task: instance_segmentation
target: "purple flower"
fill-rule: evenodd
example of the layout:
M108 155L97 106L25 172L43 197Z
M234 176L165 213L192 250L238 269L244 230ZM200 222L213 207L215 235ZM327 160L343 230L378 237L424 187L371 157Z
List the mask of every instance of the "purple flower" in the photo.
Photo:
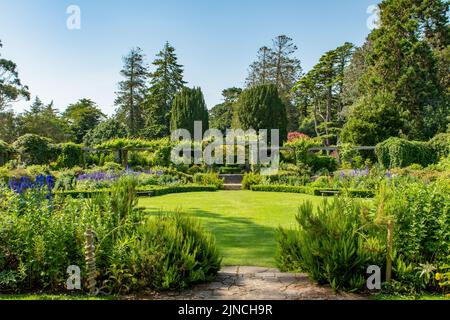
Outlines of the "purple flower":
M386 176L388 179L391 179L392 175L390 171L388 170L387 169Z

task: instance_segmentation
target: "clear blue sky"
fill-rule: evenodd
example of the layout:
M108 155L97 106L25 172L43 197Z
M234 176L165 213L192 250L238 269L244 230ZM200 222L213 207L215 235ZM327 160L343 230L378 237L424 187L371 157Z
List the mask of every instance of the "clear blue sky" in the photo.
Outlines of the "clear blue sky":
M243 85L249 65L255 58L258 48L271 44L271 39L280 34L285 34L291 37L299 48L297 55L306 71L311 68L325 51L333 49L347 41L361 45L370 31L367 26L367 8L381 1L374 0L179 0L0 0L0 38L4 45L2 56L18 63L21 80L29 86L33 96L38 95L45 103L54 100L56 108L63 110L67 105L85 97L94 100L108 115L114 112L113 102L122 63L121 59L133 46L139 46L145 51L149 65L166 40L176 48L180 64L184 64L186 80L189 86L201 86L209 108L221 102L221 92L224 88ZM67 30L67 7L73 4L81 8L81 30ZM13 107L19 112L30 103L18 103Z

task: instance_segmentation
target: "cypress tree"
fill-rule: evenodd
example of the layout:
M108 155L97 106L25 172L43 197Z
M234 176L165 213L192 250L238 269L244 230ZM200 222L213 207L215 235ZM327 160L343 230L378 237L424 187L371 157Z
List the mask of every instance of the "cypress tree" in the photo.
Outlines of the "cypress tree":
M277 86L274 84L265 84L263 85L255 86L245 90L240 96L236 108L234 125L244 130L252 129L256 130L263 129L280 129L280 139L285 140L287 136L287 122L286 107L281 98L278 92Z
M178 129L186 129L190 132L192 137L194 133L194 121L201 121L203 133L209 128L208 113L203 94L200 88L190 88L184 87L175 97L173 102L171 116L171 131Z

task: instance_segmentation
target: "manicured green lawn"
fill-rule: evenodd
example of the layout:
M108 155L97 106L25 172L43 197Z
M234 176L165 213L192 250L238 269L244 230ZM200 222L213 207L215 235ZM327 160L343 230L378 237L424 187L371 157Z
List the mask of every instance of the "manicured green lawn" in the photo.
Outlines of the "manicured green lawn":
M244 265L268 267L275 267L275 253L276 247L275 232L278 227L292 228L296 227L295 216L300 204L309 199L316 205L321 201L321 197L299 194L240 191L219 191L215 192L185 193L165 195L165 196L140 199L139 205L146 208L149 214L157 214L163 211L179 211L200 218L205 228L214 234L219 248L224 258L223 265Z

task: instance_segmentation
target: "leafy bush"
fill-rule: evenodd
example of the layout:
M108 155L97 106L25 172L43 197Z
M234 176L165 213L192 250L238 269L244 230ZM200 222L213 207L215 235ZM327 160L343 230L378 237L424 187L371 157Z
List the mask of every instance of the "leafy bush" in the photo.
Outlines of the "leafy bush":
M13 152L13 148L7 144L7 143L2 140L0 140L0 166L4 165L10 158L10 157Z
M310 165L313 172L317 172L321 170L325 170L329 172L333 172L337 170L338 168L338 163L336 159L336 158L328 156L311 156L308 161L308 165Z
M415 141L410 141L399 138L389 138L389 139L381 143L376 146L376 153L379 163L383 165L385 168L406 167L413 164L419 164L424 167L431 164L437 160L436 155L432 148L427 143Z
M139 248L144 252L143 257L146 258L145 252L151 247L151 259L144 259L148 262L148 269L143 269L144 272L149 274L148 279L152 287L158 290L179 289L184 289L194 283L203 282L212 280L220 269L221 259L216 247L214 238L210 234L205 233L198 221L183 216L179 214L167 214L161 216L150 218L145 225L140 228L139 233L142 238Z
M55 154L56 154L55 150L52 144L50 139L42 137L37 135L31 134L27 134L20 137L14 142L13 147L18 153L22 162L28 165L37 164L47 164L52 161L56 160Z
M316 188L305 186L279 185L252 185L251 188L252 191L267 192L274 192L297 193L301 193L319 196L323 196L326 195L331 196L340 194L341 195L346 195L353 198L370 198L375 196L375 192L371 190L357 189L326 188ZM329 191L329 193L326 192Z
M251 172L244 174L244 175L242 183L242 189L245 190L250 190L251 186L254 185L261 184L262 182L262 177L258 174L256 174Z
M222 178L221 179L217 173L196 173L193 178L193 182L200 185L213 185L217 187L217 189L223 189L224 184L224 180Z
M43 183L41 187L24 188L26 181L16 183L9 188L0 186L0 291L29 292L44 290L49 291L64 291L67 278L67 266L74 265L80 266L82 279L86 279L85 250L85 230L91 227L95 233L97 284L102 290L120 294L145 289L160 289L184 288L193 283L212 279L220 268L220 259L212 236L204 232L197 222L180 216L168 215L161 217L151 217L149 221L137 207L136 193L137 181L134 176L128 175L120 178L107 193L98 193L87 199L75 199L71 197L49 196L51 179Z
M448 263L450 256L450 208L449 187L445 182L436 182L427 184L422 182L410 183L401 180L391 185L382 193L378 194L377 201L383 209L383 216L392 219L394 223L393 247L394 251L393 276L394 281L390 286L398 292L414 293L425 289L432 290L437 288L434 273ZM429 266L430 277L424 277L424 266Z
M83 154L82 145L71 143L66 143L58 145L59 155L57 161L58 165L62 168L71 168L77 166L83 166Z
M366 282L366 270L369 265L381 265L384 257L384 248L381 241L376 237L377 233L370 222L367 209L361 203L354 200L342 198L335 198L330 202L325 199L315 211L311 202L306 202L300 206L298 215L296 217L299 227L294 235L290 234L285 230L280 229L277 235L278 243L278 263L281 270L286 271L290 270L307 272L309 276L320 284L330 284L333 289L340 290L356 291L362 289Z
M448 157L450 154L450 133L441 133L432 138L428 143L429 145L433 150L438 158L439 159L443 157Z

